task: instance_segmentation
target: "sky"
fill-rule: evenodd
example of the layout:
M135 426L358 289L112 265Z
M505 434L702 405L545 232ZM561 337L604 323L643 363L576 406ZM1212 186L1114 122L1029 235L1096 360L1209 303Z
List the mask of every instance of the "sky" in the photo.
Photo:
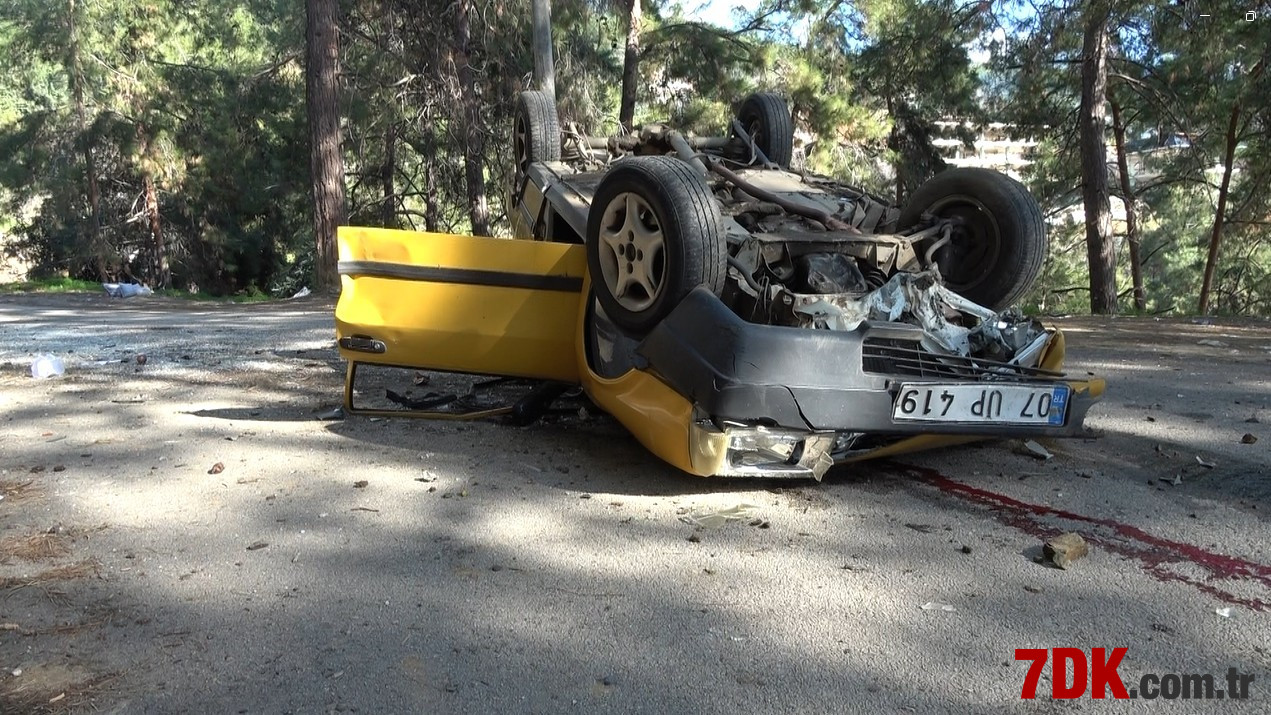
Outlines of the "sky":
M737 7L746 12L753 12L759 5L762 0L680 0L679 3L688 19L706 22L728 29L735 29L738 24L733 12ZM1006 38L1004 32L999 28L981 42L968 46L968 53L973 64L984 64L989 60L988 41L993 40L1002 41Z
M680 0L680 4L687 18L710 23L729 29L735 29L736 23L733 14L733 9L739 7L747 11L752 11L759 6L761 0Z

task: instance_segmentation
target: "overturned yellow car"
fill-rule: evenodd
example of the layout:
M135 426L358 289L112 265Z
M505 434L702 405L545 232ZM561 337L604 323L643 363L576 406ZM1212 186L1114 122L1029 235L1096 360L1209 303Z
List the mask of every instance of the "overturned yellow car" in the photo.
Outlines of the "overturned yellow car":
M340 352L349 362L345 402L351 413L358 365L370 364L534 379L576 385L658 457L686 472L706 476L821 478L833 464L991 437L1075 435L1105 387L1100 379L1071 379L1063 375L1064 335L999 304L1017 298L1036 277L1037 252L1045 248L1039 208L1018 183L992 171L954 170L938 175L902 209L834 180L788 171L790 117L774 94L747 97L726 137L691 138L659 125L615 139L562 134L547 99L533 92L522 94L513 140L519 161L509 200L516 240L346 227L338 234L342 291L335 313Z

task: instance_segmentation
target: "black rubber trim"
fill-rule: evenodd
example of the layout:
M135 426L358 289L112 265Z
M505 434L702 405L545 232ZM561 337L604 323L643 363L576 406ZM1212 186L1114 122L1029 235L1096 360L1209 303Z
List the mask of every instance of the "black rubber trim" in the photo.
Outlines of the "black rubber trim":
M375 261L339 261L337 270L341 275L392 278L416 281L529 289L579 293L582 289L582 277L554 276L471 269L417 266Z

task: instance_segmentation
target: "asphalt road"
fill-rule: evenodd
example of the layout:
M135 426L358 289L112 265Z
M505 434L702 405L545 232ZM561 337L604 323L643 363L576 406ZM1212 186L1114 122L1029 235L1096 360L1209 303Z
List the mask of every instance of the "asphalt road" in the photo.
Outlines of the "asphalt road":
M658 462L611 420L572 402L567 410L531 427L373 419L319 420L339 400L343 370L333 350L331 306L315 299L250 307L78 296L0 296L0 712L641 712L656 713L1104 711L1267 712L1271 696L1271 327L1265 322L1202 324L1185 320L1067 320L1071 371L1106 375L1111 390L1089 419L1091 438L1043 443L1054 458L1042 461L1016 443L986 443L831 471L823 483L732 482L688 477ZM1015 660L1016 648L1127 648L1118 672L1128 688L1146 674L1215 674L1220 688L1230 668L1253 675L1248 699L1200 702L1053 700L1048 668L1033 701L1020 701L1029 662ZM1043 539L1068 530L1084 535L1091 553L1067 571L1036 562ZM31 379L30 361L46 351L66 360L65 376ZM747 515L717 527L694 527L691 518L733 510ZM450 377L419 388L407 374L382 376L403 391L451 387Z

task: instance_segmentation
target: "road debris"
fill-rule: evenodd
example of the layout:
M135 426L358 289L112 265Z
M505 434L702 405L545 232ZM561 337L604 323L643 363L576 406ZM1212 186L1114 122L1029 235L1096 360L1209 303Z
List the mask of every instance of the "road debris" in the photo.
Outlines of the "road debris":
M127 298L145 296L149 296L153 294L153 290L146 286L133 283L101 283L102 287L109 297L116 298Z
M1068 569L1072 564L1089 554L1089 547L1085 540L1078 534L1074 532L1068 532L1055 537L1045 542L1043 546L1043 552L1044 558L1054 565L1061 569Z
M1202 467L1209 469L1212 469L1216 467L1216 463L1206 461L1197 455L1195 458L1196 462Z
M353 483L353 487L357 489L362 489L367 487L369 483L367 480L359 480Z
M1033 440L1026 440L1022 442L1023 454L1036 458L1043 461L1052 459L1054 455L1039 443Z
M224 471L225 467L222 462L217 462L208 470L207 474L212 475L220 474Z
M323 421L337 421L345 419L344 407L338 406L321 412L316 415L316 419Z
M753 519L759 507L753 504L743 503L720 509L715 509L704 507L696 508L679 518L683 522L695 526L708 529L717 528L734 521L748 521Z
M47 354L41 354L34 359L31 366L31 374L33 378L42 379L63 375L65 371L65 363L61 358Z
M1241 444L1253 444L1257 442L1257 437L1251 433L1245 433L1242 437L1240 441Z
M246 549L248 551L253 551L263 549L267 547L269 543L262 541L257 541L247 546Z
M1215 613L1219 616L1225 618L1231 618L1234 614L1234 609L1230 607L1220 607L1215 610Z
M926 602L920 606L920 609L925 610L938 610L944 612L955 612L956 608L951 604L935 602Z
M1224 348L1229 347L1229 344L1219 340L1213 339L1202 339L1197 341L1197 345L1219 348Z

